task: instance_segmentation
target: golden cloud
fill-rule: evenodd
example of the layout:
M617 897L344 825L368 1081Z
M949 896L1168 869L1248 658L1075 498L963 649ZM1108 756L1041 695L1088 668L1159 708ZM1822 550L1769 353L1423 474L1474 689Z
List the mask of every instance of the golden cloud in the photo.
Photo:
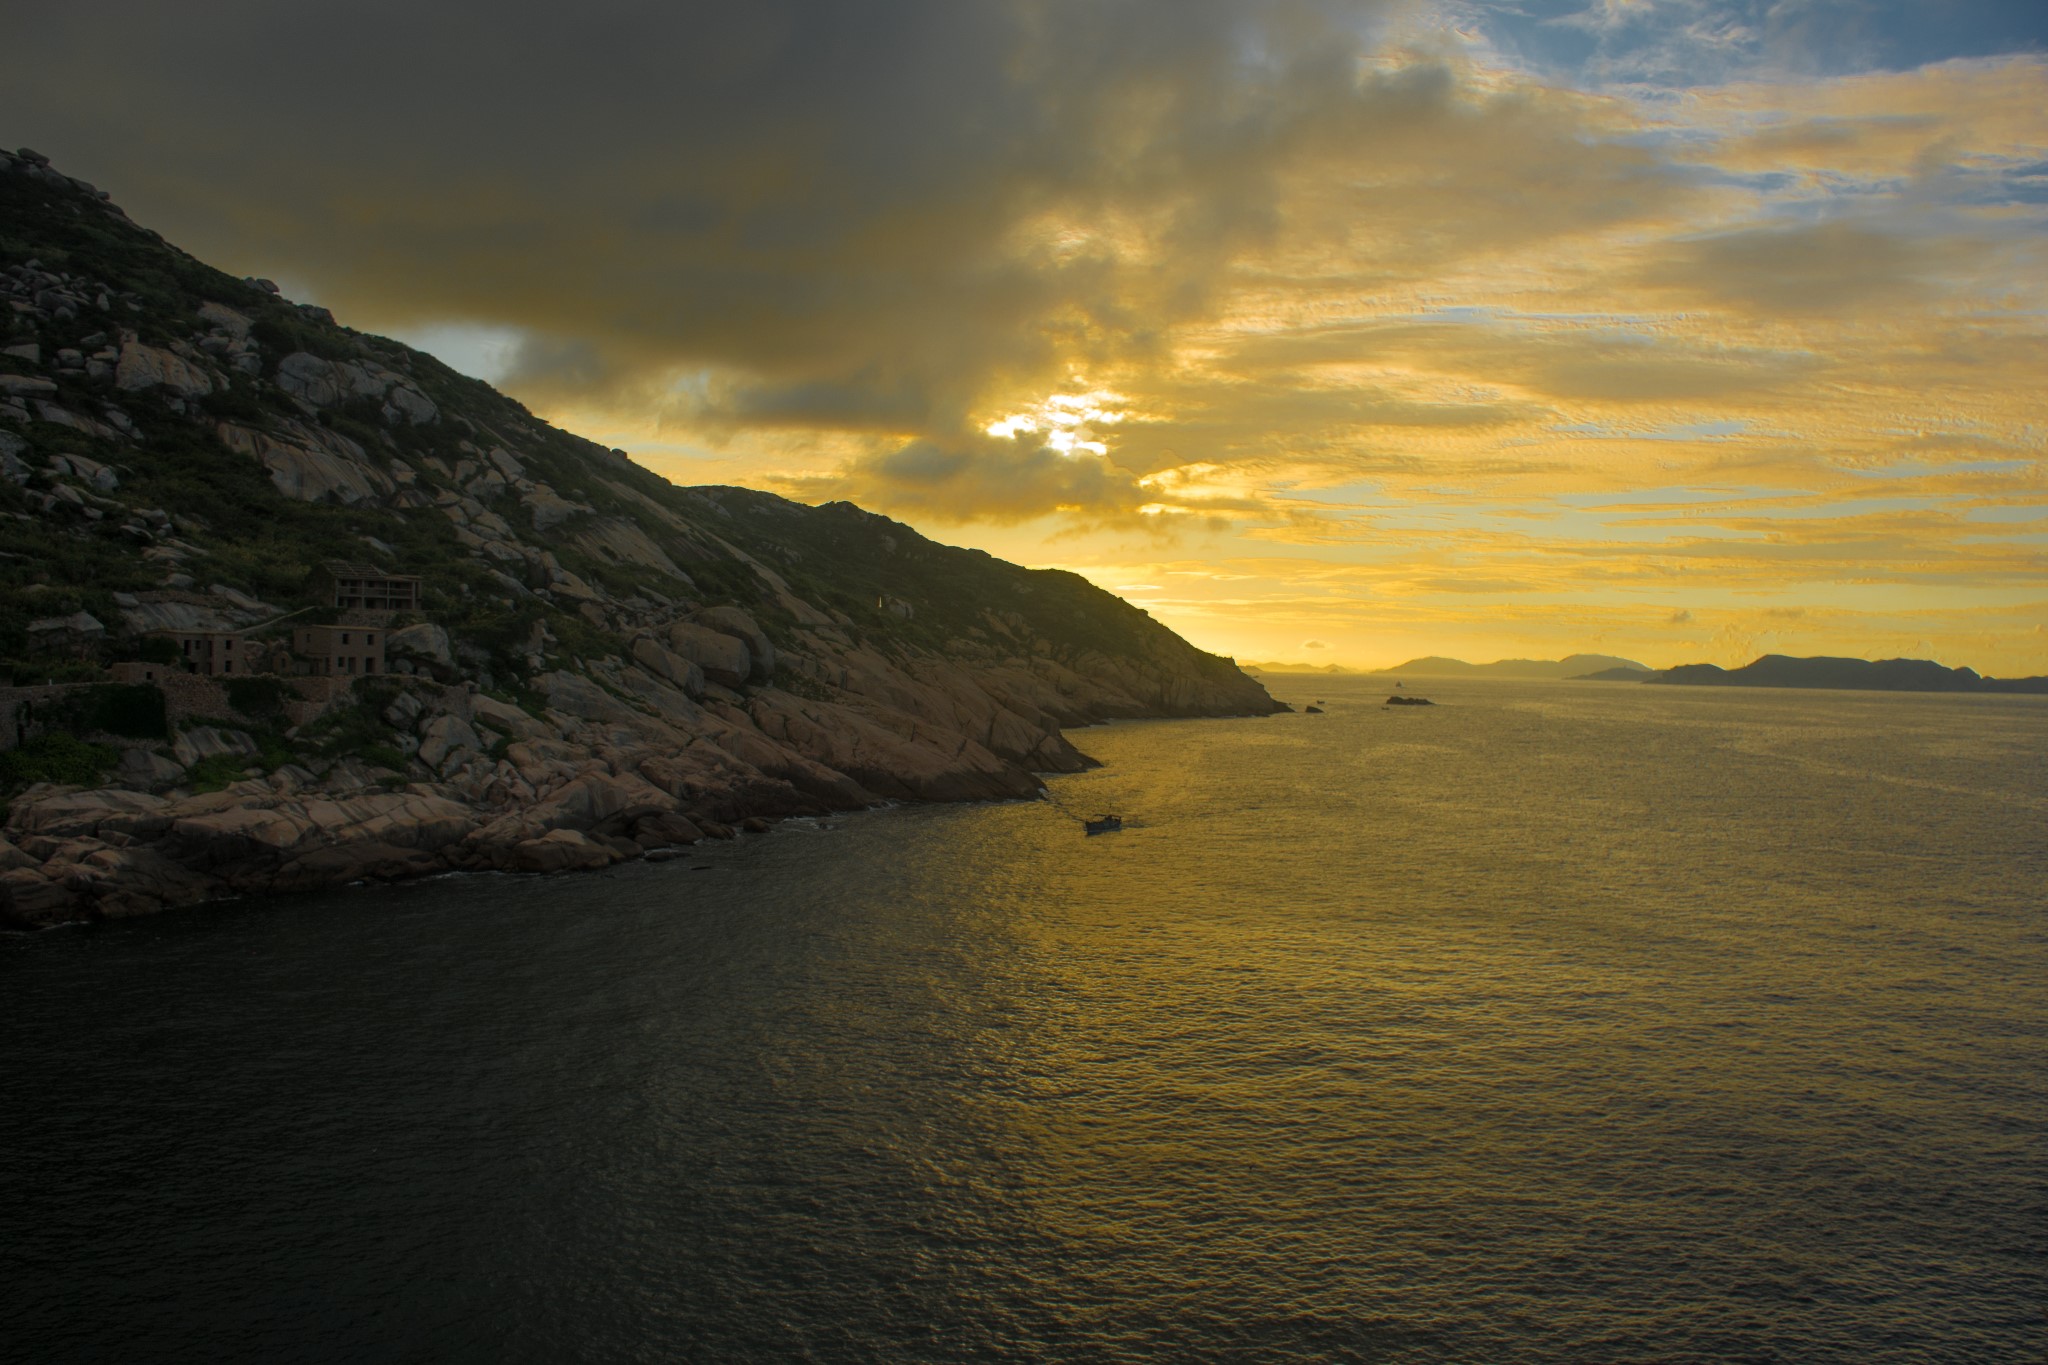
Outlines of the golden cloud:
M901 0L863 17L810 0L744 6L608 4L571 22L551 6L414 9L372 0L347 12L224 0L205 19L117 0L16 17L0 112L63 161L211 260L299 282L364 327L464 321L513 338L505 385L551 415L596 428L684 478L697 469L936 522L1035 563L1061 557L1110 581L1182 584L1158 610L1215 646L1263 638L1270 658L1313 636L1339 658L1366 654L1372 631L1494 631L1507 653L1625 641L1672 649L1672 583L1686 583L1695 643L1780 630L1854 654L1853 631L1970 643L1977 667L2048 666L2020 593L2041 574L2048 296L2048 62L2026 55L1797 82L1731 82L1663 98L1565 89L1457 44L1390 46L1384 6ZM1109 392L1117 421L1013 423ZM1165 542L1194 556L1154 570Z

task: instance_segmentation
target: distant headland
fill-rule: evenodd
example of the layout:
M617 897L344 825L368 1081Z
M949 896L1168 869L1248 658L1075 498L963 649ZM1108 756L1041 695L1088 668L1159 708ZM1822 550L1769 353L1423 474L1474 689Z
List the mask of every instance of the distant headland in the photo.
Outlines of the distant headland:
M1968 668L1949 668L1930 660L1904 659L1871 660L1829 657L1799 658L1775 654L1763 656L1742 668L1729 670L1707 663L1681 665L1641 679L1651 683L1699 686L1744 686L1889 691L2048 694L2048 677L2001 679L1985 677Z
M1547 679L1574 681L1653 683L1692 686L1811 688L1815 689L2048 695L2048 677L2001 679L1983 676L1968 667L1952 668L1924 659L1799 658L1771 653L1735 670L1698 662L1658 671L1634 660L1581 652L1559 660L1507 659L1481 665L1443 656L1424 656L1388 669L1364 671L1329 665L1258 663L1243 666L1251 673L1307 673L1385 678L1400 676Z
M1655 671L1636 661L1599 654L1577 653L1560 660L1507 659L1485 664L1475 664L1448 657L1430 656L1414 659L1390 669L1378 670L1369 676L1416 675L1446 677L1467 676L1486 677L1571 679L1597 672L1629 672L1645 680Z

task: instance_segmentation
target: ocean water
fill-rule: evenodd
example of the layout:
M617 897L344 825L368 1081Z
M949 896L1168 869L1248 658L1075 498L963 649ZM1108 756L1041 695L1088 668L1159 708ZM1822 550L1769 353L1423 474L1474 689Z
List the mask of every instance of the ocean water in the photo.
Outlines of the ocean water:
M1052 782L1058 803L895 809L808 823L595 877L462 879L252 903L1 941L0 1356L19 1361L559 1361L780 1360L1987 1361L2044 1359L2048 1335L2048 701L1471 681L1410 683L1439 706L1387 711L1366 682L1274 678L1275 693L1328 714L1104 726L1074 736L1108 767ZM1123 833L1084 838L1075 815L1121 812Z

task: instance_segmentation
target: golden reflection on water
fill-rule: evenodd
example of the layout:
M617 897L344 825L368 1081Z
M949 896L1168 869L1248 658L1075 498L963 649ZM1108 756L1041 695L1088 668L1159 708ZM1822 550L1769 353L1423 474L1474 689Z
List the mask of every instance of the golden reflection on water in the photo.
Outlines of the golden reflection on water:
M1298 1260L1365 1277L1353 1290L1395 1312L1418 1255L1472 1261L1480 1240L1525 1239L1562 1267L1610 1242L1652 1244L1685 1262L1689 1238L1778 1236L1789 1181L1816 1181L1864 1124L1942 1123L1942 1095L1901 1093L1900 1065L1937 1069L1970 1045L1957 1016L2040 1000L2040 982L1900 949L1980 899L2011 905L2030 874L2000 853L2041 843L2016 817L2041 808L2040 776L2011 762L2014 748L1924 726L1828 721L1838 698L1767 699L1780 712L1761 725L1728 708L1760 699L1640 697L1573 695L1524 701L1473 690L1425 714L1381 711L1355 688L1323 717L1276 717L1259 731L1189 723L1116 727L1079 736L1109 767L1054 784L1066 807L1122 811L1126 832L1085 841L1057 809L990 808L957 816L912 898L955 902L979 963L970 1000L948 1001L966 1079L948 1095L952 1119L1018 1179L1005 1196L1042 1236L1077 1256L1130 1265L1187 1293ZM1972 805L1938 814L1855 805L1891 782ZM1932 1154L1893 1150L1857 1177L1881 1187ZM2020 729L2020 750L2048 733L2048 707L1998 711ZM1897 859L1931 860L1950 875L1906 885L1882 870ZM1893 772L1902 731L1914 733L1921 772ZM1888 718L1927 699L1863 701ZM1932 991L1943 999L1929 1014L1898 1007ZM1395 731L1435 725L1438 740Z
M1869 697L1550 684L1432 686L1437 708L1386 712L1368 684L1316 678L1327 715L1113 726L1075 735L1107 767L1054 781L1061 804L898 809L696 850L689 865L633 866L608 878L466 879L7 945L23 998L93 998L93 1011L23 1009L15 1056L46 1097L0 1193L24 1210L22 1321L91 1352L148 1334L172 1358L267 1357L309 1353L269 1304L331 1300L313 1359L386 1355L394 1332L426 1357L1045 1359L1995 1359L2037 1354L2048 994L2048 705L2033 699ZM179 1039L140 1093L125 1057L167 1029ZM1067 810L1124 814L1124 832L1087 839ZM126 1221L105 1219L107 1187L128 1191Z

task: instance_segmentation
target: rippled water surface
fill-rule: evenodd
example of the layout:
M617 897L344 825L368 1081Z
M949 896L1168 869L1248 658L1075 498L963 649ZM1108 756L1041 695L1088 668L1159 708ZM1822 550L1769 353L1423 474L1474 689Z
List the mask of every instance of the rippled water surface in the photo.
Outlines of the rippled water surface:
M0 942L0 1222L6 1293L0 1356L35 1361L1214 1359L1976 1361L2041 1358L2048 1342L2048 703L2035 699L1694 690L1587 684L1428 683L1438 707L1388 712L1368 684L1290 678L1275 691L1328 714L1112 726L1075 735L1107 768L1053 783L1062 804L900 809L806 825L596 877L464 879L243 905ZM1124 813L1124 833L1085 839L1068 814Z

